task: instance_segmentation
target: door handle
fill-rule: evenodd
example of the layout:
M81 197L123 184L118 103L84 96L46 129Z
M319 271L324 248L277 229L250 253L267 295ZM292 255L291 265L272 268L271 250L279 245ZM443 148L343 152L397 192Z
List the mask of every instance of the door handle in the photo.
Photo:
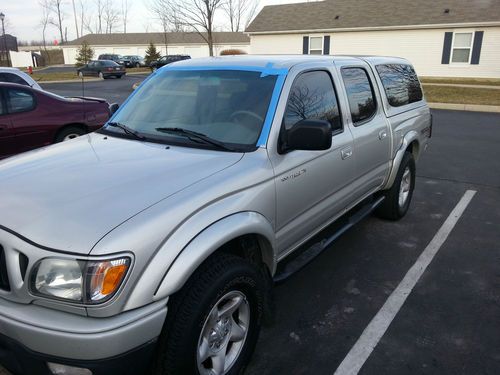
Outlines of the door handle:
M347 148L341 150L341 156L342 160L344 160L352 156L353 152L353 151L351 147L347 147Z
M387 130L383 130L378 133L379 140L381 140L387 137Z

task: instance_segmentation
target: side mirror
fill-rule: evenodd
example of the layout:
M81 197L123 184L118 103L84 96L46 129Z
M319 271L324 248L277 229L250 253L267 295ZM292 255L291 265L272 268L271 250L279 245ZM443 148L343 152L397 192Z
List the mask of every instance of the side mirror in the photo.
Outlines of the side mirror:
M298 122L290 129L284 132L280 148L280 153L283 153L294 150L326 150L330 148L332 144L332 131L330 123L325 120L318 120L306 119Z
M118 110L119 106L119 104L117 103L113 103L109 106L110 114L112 115Z

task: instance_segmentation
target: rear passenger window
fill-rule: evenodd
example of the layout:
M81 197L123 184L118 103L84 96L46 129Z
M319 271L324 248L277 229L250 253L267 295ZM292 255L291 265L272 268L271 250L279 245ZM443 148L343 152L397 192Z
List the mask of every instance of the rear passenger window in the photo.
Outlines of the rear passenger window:
M332 128L332 132L337 132L342 131L342 125L337 98L334 89L331 77L326 71L314 71L304 73L298 76L294 82L290 92L284 118L285 129L289 129L298 122L305 119L325 120L329 122Z
M376 104L372 85L366 71L362 68L344 68L342 71L342 75L348 98L353 124L357 125L372 117L376 111Z
M12 89L8 89L6 98L9 110L10 113L14 113L23 112L29 111L33 109L35 105L34 98L32 94L24 90Z
M376 68L383 84L389 103L392 107L397 107L420 101L422 100L423 96L419 81L414 70L410 65L402 64L389 64L385 65L378 65Z

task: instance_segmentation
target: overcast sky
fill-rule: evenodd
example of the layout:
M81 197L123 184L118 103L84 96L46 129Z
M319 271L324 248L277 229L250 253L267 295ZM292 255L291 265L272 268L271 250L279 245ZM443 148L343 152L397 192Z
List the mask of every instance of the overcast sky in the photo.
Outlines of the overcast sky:
M0 0L0 12L4 13L6 17L6 33L10 33L22 41L41 40L41 29L39 26L41 15L41 9L39 4L39 0ZM158 26L151 22L151 14L146 7L147 0L131 0L132 4L129 13L129 20L127 28L127 32L145 32L148 25L148 31L160 31ZM68 29L68 40L72 40L76 37L71 0L64 0L64 5L66 20L65 24ZM300 2L308 0L260 0L260 6L284 3ZM50 26L47 32L47 41L58 39L58 32L55 27ZM122 2L119 0L114 0L118 5ZM117 31L121 30L121 26L115 30ZM222 21L220 15L219 25ZM84 0L91 3L91 0Z

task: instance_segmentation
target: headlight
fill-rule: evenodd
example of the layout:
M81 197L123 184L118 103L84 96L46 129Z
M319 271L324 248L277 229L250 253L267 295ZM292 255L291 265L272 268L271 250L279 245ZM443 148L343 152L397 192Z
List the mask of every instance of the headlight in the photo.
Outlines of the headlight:
M34 293L48 297L89 304L94 304L104 302L113 296L120 286L126 274L130 264L130 259L126 257L109 260L100 260L92 261L52 258L46 258L41 261L34 267L31 277L31 288Z

